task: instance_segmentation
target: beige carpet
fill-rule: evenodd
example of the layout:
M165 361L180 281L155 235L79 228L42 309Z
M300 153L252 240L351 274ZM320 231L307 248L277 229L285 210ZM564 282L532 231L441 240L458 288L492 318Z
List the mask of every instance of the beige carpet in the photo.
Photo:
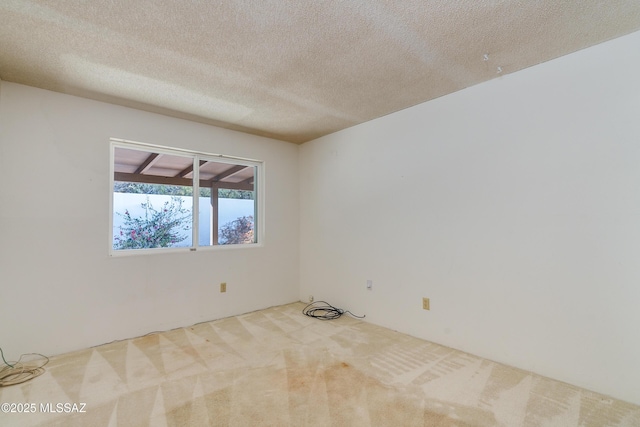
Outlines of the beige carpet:
M52 358L43 375L29 382L0 389L0 403L35 403L36 413L0 413L0 426L323 426L640 426L640 407L369 324L346 316L334 321L321 321L301 315L302 303L296 303L171 331L113 343ZM64 413L75 403L86 412Z

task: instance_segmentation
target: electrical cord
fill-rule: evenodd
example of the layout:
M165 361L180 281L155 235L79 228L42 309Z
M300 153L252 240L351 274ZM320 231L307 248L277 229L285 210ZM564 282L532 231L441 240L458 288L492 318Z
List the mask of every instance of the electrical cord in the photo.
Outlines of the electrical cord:
M358 316L347 310L340 309L335 307L331 305L325 301L317 301L309 304L302 310L303 314L310 317L322 320L332 320L336 319L340 317L345 313L350 315L356 318L363 318L366 316ZM316 305L321 303L326 305Z
M21 355L18 361L9 363L5 358L1 347L0 349L0 355L3 361L6 366L0 368L0 387L10 386L28 381L41 375L45 372L44 366L50 361L48 357L38 353L29 353ZM41 360L31 360L22 362L23 356L31 356L39 356L45 359L44 362Z

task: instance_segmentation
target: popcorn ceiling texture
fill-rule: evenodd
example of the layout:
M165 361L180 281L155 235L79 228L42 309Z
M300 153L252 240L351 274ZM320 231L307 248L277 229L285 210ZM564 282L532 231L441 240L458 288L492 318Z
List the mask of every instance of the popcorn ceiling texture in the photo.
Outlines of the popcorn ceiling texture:
M372 0L298 2L279 0L260 1L224 0L213 2L155 1L3 0L0 4L0 79L161 113L297 143L301 143L479 83L639 30L640 26L640 2L636 0L531 0L497 1L406 0L399 2Z

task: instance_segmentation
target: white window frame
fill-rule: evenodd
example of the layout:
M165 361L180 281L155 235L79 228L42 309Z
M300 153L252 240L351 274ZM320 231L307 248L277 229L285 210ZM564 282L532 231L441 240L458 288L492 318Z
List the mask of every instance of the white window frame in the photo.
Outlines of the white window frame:
M139 255L177 253L226 250L250 249L264 246L264 177L265 161L250 159L233 156L203 152L174 147L170 147L116 138L110 138L109 197L109 255L113 257ZM255 167L254 184L254 243L232 244L222 244L199 246L198 238L199 220L199 197L194 196L199 194L199 168L193 167L193 208L192 245L187 247L175 247L132 249L124 249L114 250L113 245L114 192L115 152L116 147L186 157L191 157L194 165L199 164L200 159L215 159L215 162Z

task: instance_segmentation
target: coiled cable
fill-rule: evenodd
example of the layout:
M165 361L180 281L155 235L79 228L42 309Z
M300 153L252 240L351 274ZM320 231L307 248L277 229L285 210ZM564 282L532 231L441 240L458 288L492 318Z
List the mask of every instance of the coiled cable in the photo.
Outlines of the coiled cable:
M345 313L350 315L356 318L364 318L366 315L358 316L347 310L340 309L335 307L331 305L325 301L317 301L309 304L302 310L302 313L307 316L322 320L332 320L336 319L340 317ZM323 304L325 305L318 305Z
M0 370L0 387L10 386L28 381L41 375L45 372L44 366L49 362L49 358L41 354L35 353L29 353L21 355L18 361L9 363L5 358L1 347L0 349L0 355L5 365ZM21 361L26 356L39 356L44 359L44 361L39 359L33 360Z

